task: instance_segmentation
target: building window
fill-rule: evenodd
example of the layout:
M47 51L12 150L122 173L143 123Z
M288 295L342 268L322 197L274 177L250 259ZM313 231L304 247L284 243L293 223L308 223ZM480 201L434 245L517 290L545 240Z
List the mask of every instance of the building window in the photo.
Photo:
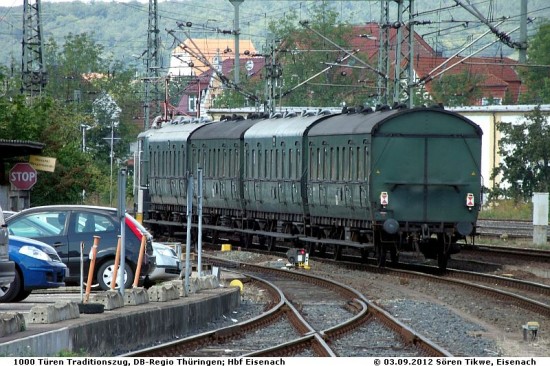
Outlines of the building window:
M188 111L191 112L195 112L196 110L197 96L195 95L189 95L188 103Z
M498 98L490 97L489 98L483 97L482 100L482 106L495 105L502 105L502 98Z

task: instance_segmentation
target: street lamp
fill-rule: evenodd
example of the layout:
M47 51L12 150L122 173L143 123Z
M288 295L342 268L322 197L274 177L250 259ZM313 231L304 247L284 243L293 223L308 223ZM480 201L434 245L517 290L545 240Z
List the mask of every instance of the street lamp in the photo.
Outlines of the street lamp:
M82 134L82 152L86 152L86 131L92 128L91 126L84 124L80 124L80 126Z
M115 139L114 134L114 122L115 121L111 120L111 136L107 138L104 138L104 140L110 140L110 198L109 202L110 206L112 206L113 184L113 173L114 151L114 140L118 140L121 138L116 137Z

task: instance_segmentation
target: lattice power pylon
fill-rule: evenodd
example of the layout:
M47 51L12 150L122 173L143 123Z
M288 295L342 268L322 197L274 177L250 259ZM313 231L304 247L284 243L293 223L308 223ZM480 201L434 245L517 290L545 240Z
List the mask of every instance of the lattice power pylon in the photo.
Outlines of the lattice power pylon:
M42 30L40 20L40 0L24 0L23 17L22 61L22 81L21 92L30 96L39 95L47 83L47 75L44 60L42 36Z
M144 106L145 122L145 129L147 130L150 126L150 110L152 106L157 117L161 112L160 103L161 97L160 99L159 79L161 63L160 60L160 38L158 24L158 4L157 0L149 0L149 7L148 32L146 63L145 94ZM150 90L151 84L153 85L153 91Z
M412 107L414 100L413 96L414 92L412 85L415 77L413 64L414 60L414 0L381 0L381 13L379 37L379 48L378 69L390 77L388 79L379 76L377 88L379 101L380 104L405 103ZM390 4L397 4L397 21L391 21L390 19ZM396 31L391 32L392 28Z

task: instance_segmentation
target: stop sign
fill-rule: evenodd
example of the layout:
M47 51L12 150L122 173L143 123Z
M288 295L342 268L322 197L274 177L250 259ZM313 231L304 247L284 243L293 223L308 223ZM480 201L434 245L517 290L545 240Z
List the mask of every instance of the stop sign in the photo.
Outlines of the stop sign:
M16 163L9 173L9 180L17 189L22 190L28 190L33 187L37 180L37 173L35 169L31 165L27 163Z

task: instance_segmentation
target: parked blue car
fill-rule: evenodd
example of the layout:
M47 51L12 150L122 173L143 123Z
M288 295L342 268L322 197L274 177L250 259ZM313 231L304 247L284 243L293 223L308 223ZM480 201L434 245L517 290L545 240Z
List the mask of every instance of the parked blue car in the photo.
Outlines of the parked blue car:
M65 286L65 278L68 274L67 266L61 260L55 249L47 244L36 240L17 236L9 235L9 259L15 263L16 270L13 282L7 286L0 286L0 302L18 302L24 300L31 294L32 290L39 289L55 288Z

